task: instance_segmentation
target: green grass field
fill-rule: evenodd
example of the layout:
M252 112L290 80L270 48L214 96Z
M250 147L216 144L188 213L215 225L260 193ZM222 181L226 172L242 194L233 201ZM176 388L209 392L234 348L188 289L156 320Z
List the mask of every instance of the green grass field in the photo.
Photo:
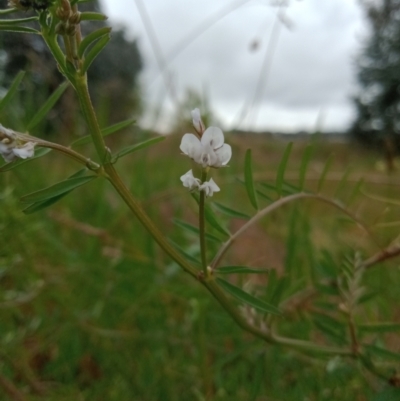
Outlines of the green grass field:
M0 376L0 400L173 401L177 400L250 401L400 401L400 393L352 359L316 357L267 344L240 329L205 290L166 256L125 207L107 182L99 179L77 190L50 208L31 215L23 215L19 197L63 179L77 169L71 161L53 153L0 176ZM327 158L333 153L334 161L323 187L322 193L338 198L368 225L378 244L357 225L331 206L307 199L285 206L269 216L247 233L225 257L224 264L242 264L270 268L280 278L290 273L295 286L304 288L311 277L325 274L324 266L330 263L339 266L344 258L353 257L357 250L366 259L399 235L399 206L371 198L371 195L399 200L399 173L387 174L380 169L382 162L378 155L348 144L330 144L316 137L314 153L307 174L306 187L315 189ZM126 157L117 166L125 181L166 235L191 255L198 257L199 246L195 238L173 223L176 218L197 225L196 203L180 184L179 177L189 169L190 163L179 151L180 135L174 135L157 145ZM285 141L255 135L237 136L227 134L226 141L232 144L234 154L229 168L218 170L212 175L222 190L211 199L246 213L253 211L242 186L244 155L247 148L253 148L255 179L260 183L272 183L286 145ZM398 258L378 265L367 271L364 280L370 296L357 317L363 322L390 321L399 323L400 275ZM297 338L313 338L316 342L340 344L342 337L332 328L331 333L313 318L327 305L329 294L315 302L303 301L276 319L282 333ZM397 333L376 335L376 343L393 351L390 364L383 367L399 374L400 339ZM306 143L295 143L286 174L287 182L297 184L301 159ZM270 298L268 277L235 276L232 282L257 289L262 297ZM123 138L124 144L139 141L144 134L127 134ZM242 225L242 220L225 221L233 231ZM362 191L355 191L359 178L365 179ZM210 256L216 251L216 244L210 243ZM112 149L123 145L110 141ZM370 340L375 333L364 336Z

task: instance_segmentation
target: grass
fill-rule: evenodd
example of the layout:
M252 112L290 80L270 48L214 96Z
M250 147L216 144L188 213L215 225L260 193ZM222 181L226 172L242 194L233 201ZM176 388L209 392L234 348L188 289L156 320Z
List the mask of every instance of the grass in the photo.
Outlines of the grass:
M99 180L79 189L51 208L29 216L22 215L18 198L22 195L51 184L74 172L73 162L52 154L23 168L1 175L0 240L0 339L1 343L0 374L28 400L144 400L282 401L299 400L378 401L391 391L386 383L372 376L355 360L316 358L266 344L241 330L204 290L165 256L120 201L107 182ZM254 266L273 267L279 273L268 280L246 277L242 282L277 304L317 277L329 276L332 265L339 266L344 257L359 249L365 257L374 254L378 248L363 231L329 206L308 201L284 207L261 222L226 257L225 264L241 262ZM161 144L120 160L118 168L148 212L174 242L196 257L199 250L194 238L172 223L174 217L196 224L196 204L180 185L179 176L189 170L190 162L178 153L179 136L171 136ZM343 202L349 199L356 182L352 177L364 176L367 182L365 191L398 199L399 187L384 183L397 179L376 171L377 155L343 144L330 144L319 141L306 180L307 187L313 188L329 153L337 154L323 191L328 194L338 193ZM272 182L285 145L282 141L251 135L226 139L233 145L234 155L231 167L216 172L213 177L222 190L214 200L249 214L252 209L243 187L235 178L242 178L245 149L252 147L257 181ZM400 321L396 308L400 297L398 268L393 260L368 271L364 280L375 297L357 317L360 321ZM336 327L329 331L305 303L298 306L277 323L282 333L333 343L342 341ZM350 208L365 218L382 246L397 235L398 227L375 228L375 222L393 222L398 217L398 209L359 195ZM296 182L304 144L296 142L286 175L290 182ZM398 352L400 347L396 335L383 335L376 342ZM339 182L349 164L353 169L348 182ZM280 295L279 285L285 278L289 271L291 280ZM320 298L319 311L332 301L327 294ZM0 392L0 401L14 399L8 394ZM232 227L240 226L240 220L227 222ZM210 252L217 248L211 243Z

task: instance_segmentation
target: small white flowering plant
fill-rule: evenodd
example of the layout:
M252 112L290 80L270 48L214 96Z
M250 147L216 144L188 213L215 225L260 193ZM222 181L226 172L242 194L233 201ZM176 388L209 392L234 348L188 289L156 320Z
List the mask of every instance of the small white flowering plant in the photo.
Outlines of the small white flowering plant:
M205 130L200 116L200 112L197 108L192 111L193 121L193 125L199 137L189 133L185 134L182 139L180 146L181 151L190 158L202 168L201 175L201 179L194 177L191 169L181 177L182 184L191 191L198 190L204 193L206 197L212 197L214 192L220 191L220 189L213 179L206 181L210 168L215 168L226 167L232 155L232 150L230 145L224 143L224 136L222 130L217 127L210 127Z
M300 277L294 283L289 272L283 279L271 273L267 286L268 300L226 278L229 274L242 276L270 273L265 269L234 265L222 266L227 251L236 244L240 244L241 236L264 217L287 204L304 199L312 199L340 210L368 232L368 228L339 201L319 194L327 169L322 172L317 191L305 190L304 185L309 155L305 154L299 171L300 183L297 187L291 186L283 179L291 147L286 149L276 175L275 185L266 187L273 192L273 196L267 196L261 191L253 177L251 149L246 151L243 185L254 211L251 216L223 205L218 206L227 215L244 219L245 223L233 233L221 224L207 203L222 193L224 189L218 178L218 169L227 168L234 155L220 128L215 126L205 127L198 107L192 111L191 116L195 133L184 133L179 147L193 167L179 177L183 187L193 194L198 203L198 226L193 228L197 234L201 261L197 265L175 246L145 211L138 199L127 187L116 168L116 164L120 158L163 140L160 136L115 152L107 146L92 103L88 87L87 72L92 62L109 42L111 28L101 28L83 38L80 29L81 20L104 20L104 16L94 13L79 13L79 0L49 0L38 3L12 0L6 12L10 14L32 8L36 17L10 19L0 22L0 30L40 35L52 54L65 81L62 89L71 86L74 90L85 119L88 136L79 141L92 141L98 157L95 161L74 150L73 146L65 146L7 128L0 124L0 154L7 163L0 167L0 172L6 172L21 164L45 155L50 150L64 154L80 165L80 169L74 174L51 186L23 196L22 200L26 204L25 213L33 213L50 206L79 187L97 179L106 179L155 241L169 257L197 282L204 287L226 312L241 328L268 343L314 355L319 355L357 360L370 373L395 381L396 373L381 372L375 365L377 354L387 356L390 351L376 352L374 340L364 335L365 323L359 322L357 312L363 302L364 274L372 266L400 254L400 247L394 242L366 258L357 257L335 276L332 270L319 280ZM332 309L324 310L340 341L331 340L329 336L310 334L308 338L299 338L290 327L290 311L300 303L325 292L331 295L323 300ZM221 233L222 241L212 258L207 247L207 226ZM376 327L384 331L397 331L399 326L392 322L378 323ZM44 118L47 106L38 110L35 119ZM329 334L329 329L318 321L323 334ZM260 196L268 200L266 205L260 206ZM105 131L110 134L119 128L111 127ZM35 28L23 24L36 23ZM10 95L1 102L10 100ZM182 165L186 162L182 156Z

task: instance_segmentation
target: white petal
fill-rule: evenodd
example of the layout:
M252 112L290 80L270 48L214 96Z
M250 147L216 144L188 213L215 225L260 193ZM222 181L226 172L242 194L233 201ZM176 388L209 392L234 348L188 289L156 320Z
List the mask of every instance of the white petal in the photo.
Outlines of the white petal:
M182 176L181 175L180 179L182 182L184 187L186 187L190 190L198 188L200 185L200 181L199 179L194 177L193 174L192 170L190 170Z
M204 146L208 145L212 147L215 150L221 147L224 143L224 137L223 133L221 129L217 127L208 127L204 133L201 138L201 144Z
M226 144L225 144L214 152L217 154L219 162L220 162L220 166L224 166L228 163L231 158L232 154L232 149L230 145Z
M218 163L218 157L214 151L210 146L202 146L201 148L201 152L198 156L198 157L194 159L197 163L201 164L203 168L210 166L213 166Z
M191 113L193 121L197 121L196 122L201 120L200 110L197 108L196 108L192 110Z
M204 125L201 118L200 110L197 108L195 108L195 109L191 111L193 125L197 132L201 134L204 130Z
M17 158L15 154L13 152L13 148L15 145L13 141L11 144L0 142L0 153L6 162L10 162Z
M193 156L191 156L196 148L200 148L201 146L199 139L193 134L185 134L182 138L180 146L180 150L185 154L191 157Z
M219 192L220 190L220 189L211 177L210 181L206 182L203 183L199 188L200 191L204 191L207 197L211 197L212 196L214 192Z
M13 153L18 157L24 159L32 157L34 155L34 151L35 143L31 142L27 142L22 146L13 148Z

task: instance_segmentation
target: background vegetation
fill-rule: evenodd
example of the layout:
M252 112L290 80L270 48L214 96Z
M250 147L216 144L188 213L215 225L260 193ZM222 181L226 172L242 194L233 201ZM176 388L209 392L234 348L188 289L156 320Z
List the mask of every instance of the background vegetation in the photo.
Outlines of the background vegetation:
M49 210L26 216L22 214L19 196L55 181L71 167L64 159L51 155L32 163L35 172L22 168L1 176L1 295L2 349L1 368L3 377L27 394L27 399L148 400L338 400L342 401L397 399L398 393L386 383L373 376L358 363L339 358L313 358L282 348L270 346L241 331L200 286L196 285L162 254L139 224L117 198L107 183L99 181L81 189ZM301 275L319 274L331 262L339 269L343 257L353 258L356 249L366 256L376 252L376 245L354 224L343 218L342 213L306 200L301 204L286 206L244 236L226 262L272 268L281 278L290 270L301 280ZM176 218L196 222L194 201L180 186L178 179L186 160L178 154L179 135L167 137L163 144L126 159L120 169L149 212L173 240L194 256L199 253L196 242L172 222ZM326 183L326 193L340 192L342 200L349 200L358 176L364 176L367 183L364 190L382 196L398 197L397 176L389 176L376 170L378 160L376 155L344 144L329 144L320 139L310 170L307 185L314 186L313 175L318 173L329 154L336 153L335 163ZM282 141L257 136L231 137L227 140L234 146L234 157L230 172L221 169L218 182L225 179L221 193L215 196L215 200L231 207L246 202L245 189L234 177L240 178L245 149L249 146L256 150L256 175L259 181L272 182L284 145ZM400 320L397 309L399 272L397 263L390 262L374 267L365 274L368 287L367 316L358 316L362 320ZM330 332L320 324L327 312L304 299L285 314L287 329L294 330L300 338L315 330L315 338L331 340L337 328ZM379 240L383 244L396 233L397 227L390 224L396 219L396 208L363 196L353 200L353 209L365 217ZM373 333L379 343L398 353L400 345L398 336ZM305 144L297 142L287 175L297 180L298 163ZM246 276L242 281L268 295L266 279ZM350 164L354 170L345 184L338 181ZM138 131L125 134L133 141L144 135ZM234 227L240 226L241 220L233 219L230 224ZM3 393L2 401L10 397Z

